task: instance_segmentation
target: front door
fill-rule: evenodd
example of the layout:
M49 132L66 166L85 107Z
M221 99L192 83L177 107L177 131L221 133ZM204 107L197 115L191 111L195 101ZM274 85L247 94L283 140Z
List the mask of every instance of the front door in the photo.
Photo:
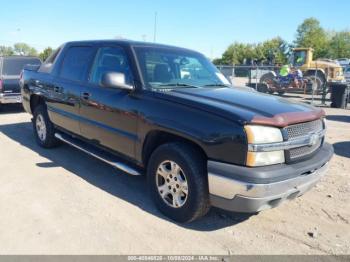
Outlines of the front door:
M81 91L81 111L80 109L81 121L80 126L82 136L91 140L102 146L106 147L130 157L134 157L134 149L137 138L137 119L134 105L138 101L128 91L116 88L102 87L101 82L102 76L108 72L117 72L125 74L126 83L132 85L132 75L128 58L123 48L116 46L106 46L100 48L97 52L89 77L89 84Z

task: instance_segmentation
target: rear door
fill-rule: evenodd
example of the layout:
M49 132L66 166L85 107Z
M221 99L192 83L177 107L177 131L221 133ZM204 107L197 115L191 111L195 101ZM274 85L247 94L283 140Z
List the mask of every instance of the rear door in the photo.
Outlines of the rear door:
M40 59L36 58L26 57L22 57L18 56L20 57L4 57L2 63L1 82L2 80L2 92L5 93L20 93L19 79L21 71L23 70L24 66L28 64L35 65L40 65L41 63Z
M48 91L50 99L47 102L49 115L52 122L65 129L76 134L80 134L80 128L79 124L80 120L80 95L87 80L87 75L91 63L95 53L95 48L92 46L69 46L65 52L64 57L59 70L58 76L53 78L52 82L53 84Z
M89 85L85 86L81 94L81 132L84 137L129 157L134 157L134 147L137 140L137 114L135 108L136 98L126 90L115 88L102 87L101 82L102 76L108 72L117 72L125 74L127 84L133 85L133 78L129 59L124 48L117 46L103 46L98 49L90 74L89 81Z

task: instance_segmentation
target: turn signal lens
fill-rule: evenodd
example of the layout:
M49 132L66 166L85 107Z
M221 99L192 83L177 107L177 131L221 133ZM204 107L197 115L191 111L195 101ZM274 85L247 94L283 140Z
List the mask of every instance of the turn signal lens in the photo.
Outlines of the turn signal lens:
M261 152L248 152L246 165L252 167L264 166L277 164L284 163L285 161L285 157L283 149L282 151Z

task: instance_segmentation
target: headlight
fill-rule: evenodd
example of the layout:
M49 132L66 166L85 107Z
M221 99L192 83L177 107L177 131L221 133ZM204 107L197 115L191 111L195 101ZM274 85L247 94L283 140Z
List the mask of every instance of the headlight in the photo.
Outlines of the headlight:
M283 137L281 132L278 128L262 126L252 125L246 125L245 130L247 135L248 145L265 144L276 143L283 142ZM283 163L285 162L284 150L278 150L280 151L260 152L248 151L246 165L252 167L262 166Z
M262 144L266 143L283 142L283 138L280 129L273 127L262 126L254 125L248 125L244 127L247 135L249 145L250 144Z

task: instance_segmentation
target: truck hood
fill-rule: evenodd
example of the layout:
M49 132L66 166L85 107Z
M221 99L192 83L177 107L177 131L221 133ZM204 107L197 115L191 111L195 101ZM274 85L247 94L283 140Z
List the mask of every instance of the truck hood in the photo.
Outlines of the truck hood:
M293 124L310 121L321 118L324 114L324 110L302 103L295 102L278 97L259 93L245 88L180 88L165 92L156 92L159 97L179 103L215 114L228 119L238 122L243 125L248 123L280 127L284 127L288 125Z

